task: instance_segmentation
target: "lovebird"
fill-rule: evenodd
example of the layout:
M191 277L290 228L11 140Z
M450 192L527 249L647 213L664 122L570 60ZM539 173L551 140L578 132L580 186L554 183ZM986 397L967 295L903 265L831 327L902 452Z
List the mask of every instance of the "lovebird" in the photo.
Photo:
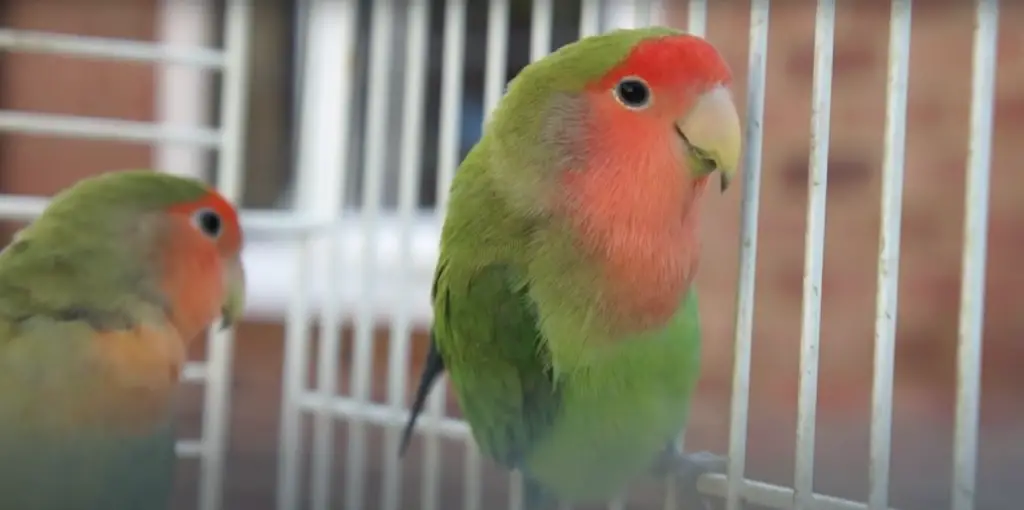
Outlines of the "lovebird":
M0 508L8 510L166 510L170 507L176 461L173 416L175 396L188 345L221 316L225 326L240 317L245 297L245 277L239 254L243 238L235 209L219 194L198 181L152 171L122 171L85 179L57 194L41 216L19 232L0 253Z
M725 469L726 458L706 452L684 453L679 445L700 370L700 327L694 277L698 267L699 206L713 172L720 171L720 190L724 193L736 170L741 152L741 126L730 92L731 72L720 54L706 40L666 27L617 30L578 40L529 65L512 80L479 140L462 162L451 185L432 291L433 316L428 354L400 449L402 454L431 385L446 371L480 452L506 468L522 472L528 509L554 508L559 502L584 503L611 500L642 475L678 475L692 502L702 504L695 487L698 474Z

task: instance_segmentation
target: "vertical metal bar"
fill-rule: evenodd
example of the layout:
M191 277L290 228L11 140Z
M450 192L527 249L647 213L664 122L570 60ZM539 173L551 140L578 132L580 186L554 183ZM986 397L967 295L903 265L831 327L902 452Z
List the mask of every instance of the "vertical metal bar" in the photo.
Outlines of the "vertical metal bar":
M517 470L511 472L509 475L509 510L524 510L524 493L523 486L524 480L521 472Z
M678 480L674 477L668 477L665 484L665 490L663 502L663 510L676 510L678 502ZM676 447L678 451L685 451L685 435L686 429L685 426L676 439Z
M553 12L553 0L533 0L532 8L531 21L530 58L531 62L538 60L550 52L554 17Z
M375 322L374 311L374 276L376 272L377 224L380 215L384 172L387 153L387 128L390 76L392 57L391 48L395 0L379 0L372 4L369 61L368 102L365 129L365 163L363 167L362 200L360 223L363 239L360 267L360 294L363 298L357 310L352 363L352 399L358 403L369 403L372 379L373 349ZM364 507L366 452L366 424L361 420L352 420L349 424L345 490L346 508L357 509Z
M296 259L296 277L286 313L285 332L285 345L282 380L282 403L280 427L277 501L276 510L290 510L299 508L300 494L302 440L301 431L302 410L299 401L305 389L308 369L310 318L309 293L310 269L315 261L313 257L313 239L305 235L299 244Z
M689 0L688 4L687 31L692 34L702 37L706 37L707 27L708 7L707 0Z
M480 453L471 435L468 435L464 443L465 451L464 461L463 498L463 510L480 510L481 506L481 458Z
M441 465L439 437L434 430L428 428L425 432L424 442L422 494L422 510L438 510ZM427 415L439 420L445 416L445 410L447 395L446 385L443 377L435 384L435 388L427 402Z
M751 358L754 318L760 182L761 178L763 132L770 9L770 0L751 0L746 117L744 143L745 151L741 208L740 247L734 346L734 359L729 441L729 461L727 472L726 510L740 510L742 506L741 494L745 481L745 465L749 404Z
M409 269L413 264L411 240L422 168L422 145L424 109L424 95L426 77L428 38L431 0L420 0L407 6L407 29L405 59L406 67L403 102L403 113L400 156L398 209L399 231L398 243L400 264L397 269L403 281L410 280ZM408 363L412 329L408 299L398 299L390 329L388 372L388 404L395 409L404 408L409 367ZM386 432L386 440L383 459L384 473L382 488L383 510L399 510L400 505L402 473L398 452L400 441L400 428L389 427Z
M830 126L831 86L835 17L835 0L819 0L816 13L812 101L812 118L809 190L805 244L805 265L803 289L799 389L794 496L794 510L813 509L813 486L814 452L820 333L821 287L826 216L828 155Z
M666 19L664 2L668 0L648 0L647 15L647 25L660 25L664 24Z
M677 495L677 484L675 480L670 478L666 483L664 497L662 506L663 510L677 510L678 506Z
M335 220L340 210L345 180L342 162L347 145L340 142L348 139L352 56L354 51L356 6L355 0L310 0L306 5L305 41L302 59L301 102L297 158L296 207L327 221ZM299 402L306 390L308 372L310 313L308 284L314 266L329 274L335 265L330 260L337 234L333 229L326 229L329 239L305 237L300 245L295 290L289 304L285 335L286 342L280 439L277 506L278 510L299 509L301 499L302 407ZM333 456L332 433L333 417L323 409L317 409L314 434L315 448L313 453L311 506L315 509L328 509L330 498L330 478ZM337 330L335 314L338 308L331 284L327 286L321 309L325 312L321 326L323 347L319 352L318 389L329 394L335 393L336 369L328 360L337 359L336 348L328 345Z
M157 67L156 105L157 117L164 126L202 126L208 122L212 91L209 72L205 69L177 64L162 62ZM173 0L160 0L159 7L160 38L162 43L177 46L208 46L214 30L211 22L214 2L210 0L183 3ZM206 168L206 153L202 148L163 142L154 147L153 156L155 168L169 173L203 179Z
M579 31L578 38L584 38L596 34L601 30L601 0L581 0L579 27Z
M220 112L222 142L217 160L217 172L216 185L219 191L234 203L239 203L242 197L244 178L244 168L243 164L249 80L248 65L248 54L250 45L252 8L249 2L242 0L227 0L225 19L225 36L224 41L225 61L221 91L222 98Z
M973 58L969 153L965 197L964 243L962 263L961 303L959 322L957 408L955 429L952 504L952 510L972 510L974 505L981 385L980 381L984 316L984 302L992 133L998 39L999 5L998 0L977 0Z
M486 123L503 94L507 78L507 56L509 21L509 0L490 0L488 12L487 41L484 92L484 122Z
M336 221L341 212L344 198L345 171L352 85L351 64L355 46L355 31L358 7L356 1L313 0L310 6L308 53L305 59L305 83L307 87L303 94L303 141L308 143L303 152L310 151L309 159L300 159L301 180L297 203L306 204L316 216L326 222ZM322 400L332 398L337 394L339 353L340 305L337 287L332 284L337 281L338 233L335 229L326 229L327 238L318 239L314 246L315 266L326 281L320 312L319 348L317 354L317 391ZM334 417L325 409L316 409L313 428L311 506L315 510L325 510L330 507L334 449Z
M602 31L607 31L626 28L636 28L639 24L639 20L638 11L643 8L643 4L638 1L636 3L632 2L609 2L604 5L601 11L601 23Z
M290 69L291 73L291 99L292 109L291 120L295 130L302 124L302 109L298 106L303 104L303 96L306 85L305 80L307 79L302 71L306 66L309 51L308 44L311 15L311 4L319 0L295 0L293 13L294 19L292 26L292 61ZM293 161L301 148L301 142L298 136L292 136L290 149ZM293 189L293 193L297 191Z
M650 22L653 0L638 0L636 3L633 15L636 21L637 27L645 27L650 25Z
M869 510L888 510L889 477L891 453L891 429L893 406L893 385L898 296L898 285L905 150L905 139L911 32L911 0L893 0L891 6L886 118L883 166L880 233L878 267L878 292L876 305L875 342L869 475Z
M251 6L246 0L230 0L226 7L224 47L226 56L222 82L220 119L222 140L217 159L216 188L235 204L240 204L244 177L242 162L244 145L246 108L248 85L248 57L251 22ZM234 334L234 328L222 331L215 330L208 333L207 382L203 427L205 447L203 453L199 492L199 510L218 510L222 501L224 468L229 426L230 395Z
M440 120L439 145L437 167L438 172L436 213L440 222L445 213L449 194L449 187L458 164L459 157L463 86L466 21L466 0L447 0L445 8L441 94L440 101Z

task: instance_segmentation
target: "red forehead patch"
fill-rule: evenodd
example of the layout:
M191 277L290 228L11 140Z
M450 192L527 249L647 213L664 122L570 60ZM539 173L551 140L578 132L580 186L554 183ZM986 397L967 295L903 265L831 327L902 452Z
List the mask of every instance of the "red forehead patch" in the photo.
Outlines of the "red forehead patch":
M731 72L727 64L716 49L704 39L686 34L649 39L637 44L624 60L605 75L595 86L599 89L611 88L625 76L638 76L654 86L685 86L690 85L701 88L719 83L728 84L731 80Z

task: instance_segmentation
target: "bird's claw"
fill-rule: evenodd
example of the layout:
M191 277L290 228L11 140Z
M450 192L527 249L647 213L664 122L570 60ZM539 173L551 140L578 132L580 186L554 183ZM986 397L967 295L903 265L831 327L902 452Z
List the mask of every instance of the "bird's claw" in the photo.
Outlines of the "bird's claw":
M728 462L728 458L705 451L690 453L684 453L676 447L669 447L663 456L659 459L655 469L662 476L675 475L681 482L681 493L683 500L683 508L690 510L708 510L712 508L710 504L699 492L697 488L697 482L702 475L710 473L725 473Z

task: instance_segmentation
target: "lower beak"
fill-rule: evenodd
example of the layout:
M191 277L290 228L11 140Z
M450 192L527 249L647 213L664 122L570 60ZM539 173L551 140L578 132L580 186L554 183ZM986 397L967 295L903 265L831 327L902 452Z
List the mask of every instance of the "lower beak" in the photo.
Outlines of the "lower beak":
M225 261L224 269L224 275L226 294L221 310L221 329L227 329L236 323L241 317L244 311L246 288L245 272L239 256L237 256Z

